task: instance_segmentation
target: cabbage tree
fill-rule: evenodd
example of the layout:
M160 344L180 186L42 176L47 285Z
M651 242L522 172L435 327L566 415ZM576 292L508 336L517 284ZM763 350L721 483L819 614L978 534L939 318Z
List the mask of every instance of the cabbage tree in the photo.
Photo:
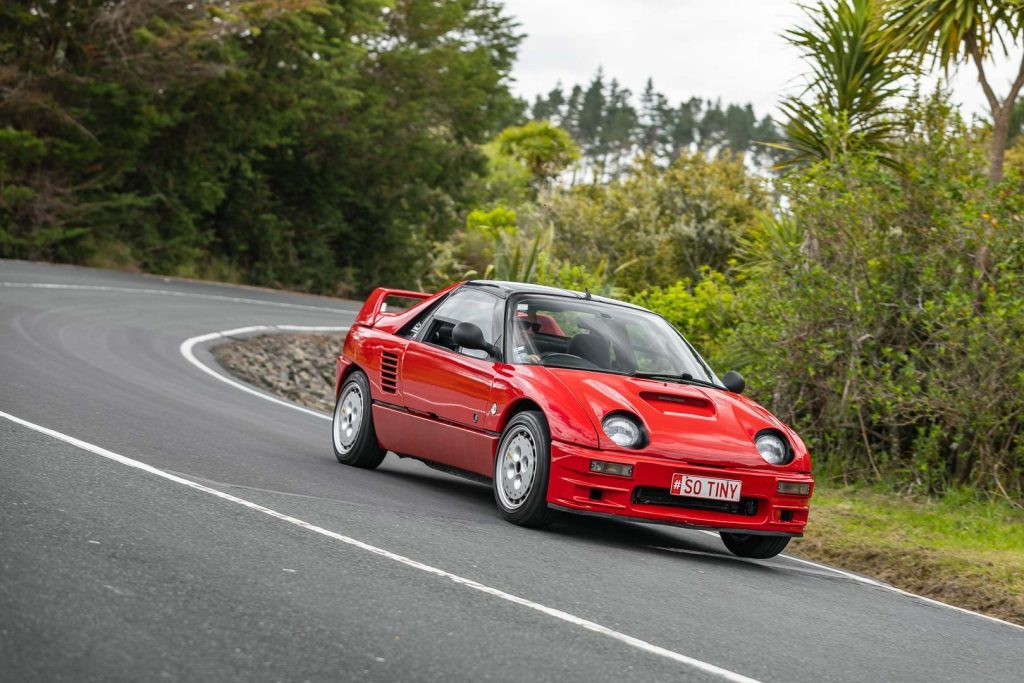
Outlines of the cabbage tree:
M810 68L805 90L781 103L781 108L787 117L784 127L786 142L776 145L788 155L778 166L835 158L850 151L871 150L878 152L881 160L891 165L897 164L888 153L899 124L891 99L900 92L900 80L915 70L908 60L890 51L883 39L881 4L876 0L840 0L836 3L819 2L815 5L801 5L809 20L808 25L791 29L784 34L787 40L801 51L804 60Z
M908 53L920 61L930 61L948 71L962 64L972 63L977 71L978 79L989 105L993 121L993 128L989 151L989 181L996 184L1002 179L1005 153L1007 148L1014 105L1024 83L1024 58L1020 62L1014 80L1004 97L995 92L985 64L995 57L1008 56L1024 42L1024 4L1019 0L887 0L884 31L889 48Z

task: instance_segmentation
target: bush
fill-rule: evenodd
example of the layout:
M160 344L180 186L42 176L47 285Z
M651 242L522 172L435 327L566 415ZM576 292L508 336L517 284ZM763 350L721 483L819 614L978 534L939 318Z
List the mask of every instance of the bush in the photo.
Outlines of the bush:
M722 341L737 322L736 291L724 274L706 267L701 270L702 277L695 285L689 280L682 280L666 287L648 289L630 297L630 301L659 313L683 334L712 365L724 369L727 359L723 358Z
M682 155L666 168L658 167L650 157L638 160L621 179L605 185L583 185L542 197L543 210L539 218L554 229L553 257L593 269L604 260L613 271L628 263L616 278L616 284L629 292L669 286L683 278L696 283L705 265L717 270L725 270L739 240L756 224L759 214L768 208L768 195L759 179L747 173L742 159L725 154L715 159L698 153Z
M736 292L735 329L724 334L722 356L742 365L753 395L800 430L825 473L844 479L882 479L908 489L934 492L967 484L992 493L1020 496L1024 486L1024 288L1024 197L1018 177L990 189L984 175L984 162L970 134L940 99L916 104L909 114L904 144L897 151L906 174L895 172L870 155L848 156L785 176L779 188L789 199L788 213L753 230L740 249L740 271L747 280ZM975 269L976 255L984 244L997 258L985 274Z

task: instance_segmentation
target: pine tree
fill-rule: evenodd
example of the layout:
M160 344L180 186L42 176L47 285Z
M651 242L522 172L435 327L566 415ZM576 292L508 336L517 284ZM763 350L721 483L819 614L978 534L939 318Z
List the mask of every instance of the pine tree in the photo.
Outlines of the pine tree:
M757 164L774 163L777 152L761 143L779 142L780 134L774 122L768 116L758 120L751 104L722 104L721 100L707 101L694 97L673 106L648 78L636 104L631 92L614 79L607 83L603 70L599 69L586 87L576 83L565 98L561 84L548 93L537 97L532 112L533 120L549 120L567 130L582 150L582 157L574 177L590 177L601 182L617 177L626 165L642 153L650 154L658 163L667 164L684 154L699 150L711 156L726 150L735 154L750 153Z

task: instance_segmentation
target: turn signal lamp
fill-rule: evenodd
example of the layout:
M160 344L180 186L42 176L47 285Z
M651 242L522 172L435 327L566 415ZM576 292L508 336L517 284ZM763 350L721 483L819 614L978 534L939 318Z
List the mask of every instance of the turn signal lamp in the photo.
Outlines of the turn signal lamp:
M633 471L633 466L624 464L597 460L590 460L590 472L599 473L625 477L632 477Z
M811 484L806 482L801 482L779 481L777 485L777 492L781 494L803 496L809 496L810 492Z

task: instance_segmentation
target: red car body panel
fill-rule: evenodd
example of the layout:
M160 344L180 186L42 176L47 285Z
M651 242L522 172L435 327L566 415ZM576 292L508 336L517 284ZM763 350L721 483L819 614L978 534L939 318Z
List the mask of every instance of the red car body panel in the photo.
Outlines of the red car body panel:
M807 523L809 496L786 496L775 493L778 481L813 482L809 474L769 471L765 468L726 468L705 466L633 452L612 454L604 450L597 451L570 444L552 442L548 501L557 507L575 511L631 517L647 521L678 524L699 528L752 531L782 535L799 535ZM748 516L710 510L684 509L662 504L646 504L634 493L641 488L667 490L675 472L741 481L743 499L757 500L756 515ZM589 472L591 458L633 465L633 477L627 478ZM672 500L666 496L658 496L659 500Z
M370 380L373 414L379 445L391 451L488 478L493 474L494 458L502 430L514 414L525 407L543 411L552 437L548 500L551 506L579 512L623 516L646 521L760 533L800 535L807 521L809 497L777 494L779 481L812 483L810 456L796 433L753 400L725 390L605 373L483 360L398 335L460 283L432 295L380 288L370 295L349 332L337 364L337 390L350 370L359 367ZM678 473L742 481L742 512L682 507L676 497L666 497L673 475ZM604 435L600 424L609 412L626 410L640 418L649 439L641 449L620 448ZM753 444L756 433L767 428L783 432L793 450L793 461L781 466L767 465ZM591 472L591 459L633 465L632 478ZM420 299L414 307L399 313L381 312L386 299L395 296Z

